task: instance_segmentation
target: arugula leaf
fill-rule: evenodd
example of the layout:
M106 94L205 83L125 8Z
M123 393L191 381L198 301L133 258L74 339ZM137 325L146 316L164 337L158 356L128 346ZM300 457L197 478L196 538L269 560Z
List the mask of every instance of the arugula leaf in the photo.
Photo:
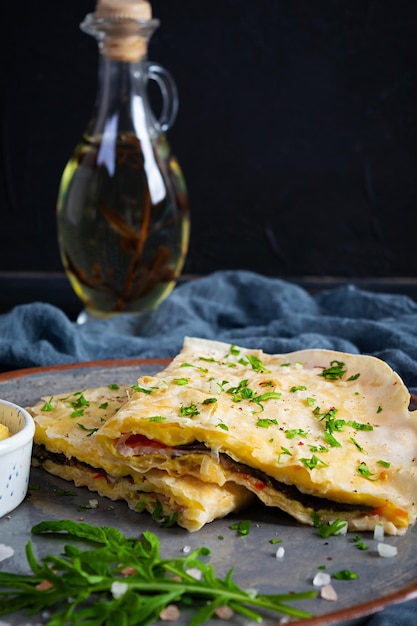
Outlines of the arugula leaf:
M157 536L146 530L140 539L126 537L117 529L110 527L97 527L68 520L42 522L31 529L33 534L55 533L90 542L93 546L83 550L72 544L64 546L62 554L44 556L38 563L30 540L26 546L26 557L32 573L28 575L0 572L0 617L23 609L27 615L36 615L46 611L50 616L45 626L147 626L157 621L162 610L170 603L181 603L196 610L189 625L200 626L213 616L218 606L229 606L235 611L257 622L262 621L262 613L270 611L302 619L313 615L286 603L316 597L316 591L284 594L256 594L240 589L233 581L233 569L222 579L217 577L211 564L205 562L200 558L211 554L207 548L201 547L185 556L163 559L160 555L160 543ZM198 571L202 576L193 576L191 571Z

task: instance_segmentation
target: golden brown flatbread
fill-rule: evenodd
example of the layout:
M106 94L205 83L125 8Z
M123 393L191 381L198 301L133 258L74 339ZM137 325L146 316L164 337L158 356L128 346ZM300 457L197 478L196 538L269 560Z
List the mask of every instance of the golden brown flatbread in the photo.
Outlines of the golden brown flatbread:
M78 420L68 415L68 399L61 400L61 408L46 412L40 404L32 408L36 424L35 441L48 450L104 470L109 476L124 479L129 476L136 486L156 471L166 486L165 497L169 497L179 480L192 480L219 490L230 490L232 485L239 489L235 505L241 507L250 500L248 493L254 494L266 505L284 511L305 524L339 518L347 520L350 530L371 530L380 522L389 534L403 534L415 521L417 513L415 494L417 490L417 420L414 412L409 411L410 396L399 376L383 361L374 357L314 349L279 355L271 355L220 342L186 337L182 350L167 368L153 376L142 376L133 387L124 389L116 407L102 397L109 394L102 389L85 391L91 401L97 395L91 415L87 410ZM195 501L186 505L187 511L198 505ZM217 517L217 511L211 508L210 519Z
M137 472L105 454L94 435L110 416L114 415L127 400L132 389L128 386L109 386L67 393L41 399L35 406L29 409L34 418L36 427L34 443L34 462L50 473L114 500L125 500L133 510L140 511L146 510L158 521L168 524L175 522L190 531L198 530L207 523L247 505L254 498L247 489L232 482L222 485L202 481L190 475L172 476L157 468L151 468L145 472Z

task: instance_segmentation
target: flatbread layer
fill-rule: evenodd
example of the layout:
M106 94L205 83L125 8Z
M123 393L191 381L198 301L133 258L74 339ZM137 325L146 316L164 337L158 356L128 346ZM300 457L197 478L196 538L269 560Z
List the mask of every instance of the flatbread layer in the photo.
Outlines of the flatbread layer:
M157 468L151 468L146 471L138 472L105 453L95 436L100 426L118 411L128 399L133 389L129 386L110 386L65 393L55 396L42 398L37 404L29 409L35 420L34 463L41 466L48 472L113 500L124 500L135 511L147 510L156 519L166 524L175 522L190 531L198 530L207 523L249 504L254 498L245 487L233 482L220 486L191 475L172 476Z
M127 404L100 426L95 437L102 450L122 467L144 472L152 468L163 469L168 475L197 475L200 480L221 485L231 479L255 493L265 504L283 509L304 523L313 523L312 512L316 511L326 519L336 516L347 520L351 529L372 530L376 523L382 523L389 534L403 534L416 518L417 471L417 422L415 412L409 411L410 396L399 376L382 360L369 356L314 349L279 355L270 355L220 342L186 337L183 349L167 368L154 376L141 377Z

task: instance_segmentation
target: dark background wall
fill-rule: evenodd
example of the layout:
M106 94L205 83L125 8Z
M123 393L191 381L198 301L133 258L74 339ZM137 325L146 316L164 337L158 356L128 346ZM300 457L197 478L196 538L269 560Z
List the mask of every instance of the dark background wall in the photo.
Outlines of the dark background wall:
M181 98L178 120L168 136L188 182L192 215L192 237L185 273L202 274L218 269L241 268L287 277L304 275L359 276L417 276L417 146L416 77L417 5L415 1L351 0L210 0L207 4L193 0L152 0L153 12L162 22L151 41L149 57L165 66L175 77ZM55 228L55 203L61 172L90 115L96 87L97 50L95 41L78 30L81 19L95 7L91 0L26 0L24 4L9 3L2 26L0 172L0 271L61 271Z

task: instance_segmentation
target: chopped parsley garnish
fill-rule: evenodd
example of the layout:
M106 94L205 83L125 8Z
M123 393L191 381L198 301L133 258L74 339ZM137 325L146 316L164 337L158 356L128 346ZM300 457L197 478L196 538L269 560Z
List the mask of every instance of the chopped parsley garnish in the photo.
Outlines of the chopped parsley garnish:
M342 447L342 445L336 439L333 435L328 432L325 432L324 435L325 441L332 447Z
M220 392L223 392L224 390L224 386L230 383L226 380L224 380L220 383L218 382L216 383L219 388Z
M350 441L354 444L359 451L365 453L366 455L366 453L363 447L352 437L350 437Z
M264 373L265 372L269 372L269 371L262 362L259 358L253 355L247 355L247 358L249 362L252 369L256 372Z
M197 415L200 413L195 403L193 402L192 402L187 406L182 405L180 408L180 414L181 416L192 417Z
M189 382L190 381L186 378L174 378L173 380L174 384L181 386L187 385Z
M229 431L229 429L227 425L228 424L222 423L224 422L220 422L215 426L223 430L228 431Z
M75 409L77 409L83 407L89 407L90 405L89 401L87 401L83 394L80 394L77 400L75 401L70 402L71 406Z
M390 462L382 460L378 460L377 463L382 466L386 468L389 468L391 464Z
M213 397L209 397L211 398L207 398L201 403L204 405L212 404L217 402L217 398Z
M135 384L131 388L135 391L136 391L150 395L155 388L151 389L148 389Z
M321 467L328 467L328 464L323 461L318 457L317 457L314 453L310 459L304 458L300 458L301 463L306 467L311 470L314 469Z
M298 436L305 438L308 436L308 432L302 429L289 429L285 430L286 439L292 439Z
M281 397L281 393L279 392L268 392L254 397L253 400L259 403L270 399L280 399Z
M274 425L278 425L278 423L276 419L270 419L266 418L262 419L261 418L257 420L256 426L263 428L269 428L269 426Z
M162 422L166 420L166 417L158 415L155 415L148 418L149 423L150 422Z
M250 527L251 523L250 520L242 520L242 521L234 523L230 526L231 531L232 530L236 530L238 534L244 536L248 535L250 531Z
M192 367L198 370L203 373L208 373L208 372L207 368L204 368L187 362L183 362L180 366L181 367Z
M311 452L315 453L317 452L324 453L328 452L328 448L322 445L317 446L315 445L310 445L309 448Z
M119 385L115 383L108 385L108 388L112 390L117 390L119 389Z
M327 380L337 380L342 378L346 372L345 365L342 361L332 360L330 363L330 367L323 370L319 375L323 377Z
M358 578L358 574L348 569L344 569L340 571L332 574L332 577L338 580L353 580Z
M357 373L351 376L347 379L348 382L356 380L360 377L360 373Z
M99 430L98 428L89 428L85 427L82 423L77 423L77 426L82 430L87 432L89 433L85 436L89 437Z
M320 537L327 538L333 535L341 534L341 533L346 527L346 521L338 518L331 522L321 522L319 517L317 513L313 513L312 518L313 524L317 531Z
M285 447L281 446L281 452L277 460L279 464L280 460L280 458L283 454L284 455L292 456L292 453Z
M363 431L373 431L373 426L369 424L360 423L355 421L348 421L347 424L348 425L356 430Z
M362 541L360 535L356 534L350 541L355 544L356 548L363 551L368 549L368 546L364 543L366 542Z
M50 411L54 410L55 407L54 407L52 403L53 397L51 397L49 401L48 401L41 407L41 411L49 412Z
M178 520L178 514L179 513L175 512L171 515L164 515L162 505L160 501L158 500L156 505L152 513L152 518L160 524L160 526L166 528L174 526Z
M359 475L369 480L375 480L377 479L372 477L375 475L368 469L365 462L361 462L357 469Z
M293 393L295 393L297 391L303 391L307 390L307 387L303 385L298 385L300 386L294 386L290 388L290 392Z

